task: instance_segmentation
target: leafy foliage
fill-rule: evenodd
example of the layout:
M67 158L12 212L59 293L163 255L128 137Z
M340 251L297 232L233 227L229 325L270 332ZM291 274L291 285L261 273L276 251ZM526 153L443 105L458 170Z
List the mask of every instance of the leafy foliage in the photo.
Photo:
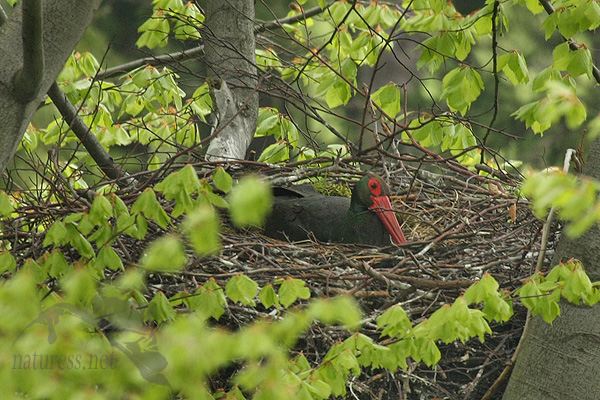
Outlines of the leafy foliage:
M163 325L156 338L160 344L160 356L169 360L173 367L134 362L138 369L151 368L142 374L144 379L159 383L163 379L189 395L208 390L201 383L232 362L244 360L246 367L234 378L242 392L257 391L268 398L284 391L294 397L326 398L332 395L345 396L349 377L361 375L361 368L407 369L407 358L433 366L441 359L438 343L464 342L476 337L481 341L492 332L489 321L505 322L512 316L513 296L499 291L499 284L487 273L452 303L438 308L429 318L414 325L400 305L393 305L377 318L378 341L355 330L343 341L332 346L319 365L313 367L301 356L289 360L285 353L313 323L341 324L352 330L360 329L361 309L352 298L318 299L301 308L289 309L295 304L312 296L304 282L296 279L282 279L260 288L256 282L244 274L233 276L223 288L210 278L192 294L182 292L168 299L160 290L148 300L138 292L138 272L130 266L118 286L99 287L103 269L124 269L119 257L109 243L114 243L114 238L102 239L91 227L114 224L108 219L118 208L121 214L134 218L141 215L162 220L164 209L154 191L147 190L130 208L114 195L109 198L97 195L87 215L70 216L52 225L46 235L47 243L57 247L51 254L38 262L28 261L11 280L12 284L0 287L0 297L11 298L4 307L15 307L14 291L19 290L36 299L28 316L11 322L12 329L26 331L18 342L24 349L32 332L28 332L27 325L43 305L36 288L48 275L60 280L65 296L52 296L52 305L69 299L85 310L99 302L125 302L128 306L118 306L110 316L116 323L130 325L135 321ZM592 284L579 263L573 261L556 267L545 277L537 273L515 293L526 307L550 322L560 314L559 301L564 298L571 302L592 305L600 300L599 282ZM205 199L195 207L180 229L189 236L192 249L202 256L219 251L218 228L212 205ZM142 256L139 272L176 271L185 266L184 242L175 235L166 235L152 243ZM208 326L207 319L219 320L231 304L240 303L249 307L257 307L257 298L261 307L274 308L283 314L279 322L256 321L240 332L227 332ZM77 270L65 259L60 246L71 245L80 252L82 259L90 259L89 268ZM165 197L170 193L168 188L186 173L182 169L165 178L160 188ZM224 189L229 187L230 176L221 168L212 175ZM59 342L45 350L61 354L78 349ZM177 191L191 197L186 200L179 197L174 202L192 203L193 197L204 198L200 191L186 191L182 188ZM9 253L4 253L1 260L7 271L14 271L14 260ZM57 327L70 331L77 328L62 317ZM193 372L193 379L181 380L179 367ZM237 205L234 200L228 207L232 212L238 207L248 208L247 204ZM97 242L99 250L84 246L78 243ZM163 212L147 213L147 207L159 207ZM128 336L124 334L112 341L113 347ZM194 336L194 347L182 346ZM181 306L190 310L192 314L178 313ZM141 354L152 356L154 350L144 349ZM216 347L222 350L207 353L204 349ZM120 374L123 367L117 367L110 374ZM116 357L111 353L101 352L108 357ZM123 227L123 233L133 225ZM100 337L91 340L102 342ZM139 381L136 385L148 385Z
M223 246L221 215L226 215L238 229L260 226L269 211L272 193L268 183L252 175L236 180L221 166L202 172L193 166L204 143L198 126L214 124L213 106L208 83L184 81L175 64L159 68L144 64L113 79L97 79L103 68L91 53L74 53L57 80L101 145L134 171L159 175L159 183L130 195L117 194L114 184L107 184L93 158L78 147L79 141L65 121L54 117L44 128L29 127L20 148L24 154L59 153L39 170L55 172L59 183L44 178L29 198L19 190L0 191L0 215L10 223L21 218L23 233L43 243L47 251L27 259L15 258L11 241L4 238L0 261L0 339L3 349L12 346L19 359L0 354L0 385L8 392L35 398L79 397L87 389L101 397L114 398L135 392L147 398L166 398L173 393L188 398L283 398L321 399L346 395L351 381L366 369L408 370L410 359L433 367L441 359L440 344L475 339L484 342L495 324L511 319L515 299L550 323L560 314L560 299L591 306L599 301L598 281L592 283L577 260L556 266L545 276L539 273L528 279L516 293L501 291L498 282L487 273L455 300L434 309L428 319L413 321L400 304L392 304L376 318L376 335L365 334L362 309L352 297L321 298L305 280L279 276L262 286L246 272L228 276L224 285L211 277L170 297L147 280L157 276L165 280L186 272L188 264L219 256ZM521 49L506 51L495 43L491 62L477 64L475 53L491 35L508 31L508 6L538 15L543 9L536 1L490 2L470 15L461 15L449 1L406 1L407 10L379 2L301 1L299 5L317 5L328 10L305 18L304 9L293 8L282 27L290 40L287 47L274 40L256 52L256 63L265 78L274 78L288 104L260 108L255 136L274 139L258 156L258 162L277 164L317 159L313 166L331 165L370 146L368 139L397 151L406 145L426 156L407 159L420 162L438 157L456 168L455 161L474 171L491 128L473 112L492 87L509 84L528 94L528 101L510 114L534 133L542 134L563 121L569 130L580 129L588 118L588 109L579 96L583 80L593 78L592 54L586 46L563 43L555 47L549 65L537 72ZM600 183L563 174L536 174L521 187L541 218L550 206L557 207L570 235L579 235L600 220L597 198ZM176 41L197 42L205 18L193 1L153 0L153 15L140 26L137 46L155 49ZM426 107L411 105L401 83L364 84L361 74L368 68L376 72L390 55L396 57L401 34L419 42L415 59L423 91L446 102ZM600 26L600 9L597 2L562 0L541 25L548 40L556 30L567 39ZM345 339L332 344L318 362L300 353L291 358L289 351L313 326L332 327L346 331ZM42 205L81 200L92 186L96 192L80 210L64 214L50 211L44 225L29 227L26 214ZM249 321L242 330L229 331L217 323L240 307L269 310L273 320ZM230 366L241 366L226 387L211 394L209 379ZM72 368L36 369L32 349ZM145 244L132 256L121 246L123 237ZM141 161L118 152L129 146L145 150ZM333 113L362 102L361 117ZM360 128L357 136L345 134L349 122ZM334 133L318 140L307 131ZM105 323L115 327L114 335L103 334ZM290 104L310 122L300 123ZM497 85L486 83L492 73ZM428 39L415 39L425 31Z
M557 207L561 219L571 222L566 228L566 233L572 237L579 237L595 223L600 223L599 205L597 196L600 189L600 182L584 177L580 178L562 173L552 173L540 172L528 178L522 187L523 193L532 199L532 208L539 217L544 217L551 207Z

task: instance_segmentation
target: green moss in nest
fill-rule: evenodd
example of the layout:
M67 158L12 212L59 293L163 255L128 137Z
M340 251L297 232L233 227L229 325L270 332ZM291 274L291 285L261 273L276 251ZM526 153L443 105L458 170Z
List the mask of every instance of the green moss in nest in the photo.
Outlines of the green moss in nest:
M352 192L350 186L345 183L332 183L325 180L319 180L313 183L313 185L318 192L325 195L332 196L336 196L351 197Z

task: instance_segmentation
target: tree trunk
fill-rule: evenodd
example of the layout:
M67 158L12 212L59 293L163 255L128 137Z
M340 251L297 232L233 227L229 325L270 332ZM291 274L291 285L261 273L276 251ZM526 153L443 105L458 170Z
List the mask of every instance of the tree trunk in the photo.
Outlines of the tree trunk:
M560 305L562 314L551 325L544 322L540 316L536 316L531 322L528 334L524 339L523 346L503 398L504 400L551 399L597 400L600 395L600 303L592 307L574 305L563 300ZM562 235L555 254L553 266L572 257L582 262L587 273L592 281L600 281L600 229L596 225L585 234L574 241ZM591 145L584 173L596 179L600 179L600 138L597 138Z
M254 135L258 117L258 81L255 57L254 18L254 0L229 0L219 1L207 0L206 5L206 19L203 31L205 54L209 78L210 89L216 120L213 132L215 136L210 143L207 152L207 160L227 160L244 159L246 151Z
M42 102L48 90L64 66L67 59L84 33L101 1L102 0L43 0L43 33L44 67L40 86L28 101L23 103L14 87L14 75L23 67L22 24L22 15L21 0L16 9L5 23L0 26L0 161L0 174L4 172L18 145L34 113Z

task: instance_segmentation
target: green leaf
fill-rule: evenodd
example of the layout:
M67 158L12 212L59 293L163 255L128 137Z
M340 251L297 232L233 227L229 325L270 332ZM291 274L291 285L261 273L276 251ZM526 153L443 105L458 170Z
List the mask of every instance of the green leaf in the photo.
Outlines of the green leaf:
M565 8L561 8L556 11L558 15L558 24L557 24L559 32L566 38L569 39L576 34L579 28L579 21L574 16L570 9Z
M584 2L579 5L578 10L580 10L581 15L580 22L580 30L594 30L600 26L600 5L596 2Z
M492 334L492 330L484 317L484 312L477 310L469 310L469 319L465 321L470 331L465 335L465 339L469 339L472 337L477 336L480 342L484 342L485 333Z
M234 224L239 227L254 226L261 226L272 207L272 193L268 183L254 175L249 175L242 178L239 182L230 192L227 198L230 205L230 214Z
M331 389L329 385L323 381L318 379L312 379L306 384L309 391L318 398L325 399L329 398L331 394Z
M283 281L279 289L279 298L282 305L287 308L292 304L299 298L306 299L310 298L310 293L309 289L305 287L305 282L301 280L293 278L287 278L283 280Z
M274 163L285 162L289 160L289 144L285 141L281 140L270 145L264 149L260 156L258 160L260 162L270 163Z
M503 322L507 321L512 317L513 313L513 309L512 302L508 296L509 295L503 296L499 293L495 293L497 294L490 296L486 299L484 308L482 310L487 320L494 320L499 322Z
M534 133L542 133L548 129L549 129L551 125L551 121L542 120L538 120L538 116L545 114L539 112L540 102L533 102L522 106L516 111L511 115L517 119L525 122L527 127L532 129Z
M140 269L136 268L130 268L123 273L119 276L115 283L115 287L123 291L137 291L146 289L145 272Z
M430 367L438 363L441 358L441 353L434 341L430 340L423 342L419 349L418 349L422 359L426 365Z
M227 295L233 302L240 302L245 305L249 305L254 306L255 304L254 299L258 291L258 284L247 276L242 274L238 274L229 280L225 289Z
M326 363L319 368L315 374L315 377L322 380L327 383L331 387L331 391L334 396L344 396L346 393L346 381L341 371L330 364Z
M274 68L281 67L281 63L277 54L272 48L265 49L265 50L256 48L256 63L259 68L265 71Z
M430 146L437 146L441 144L444 137L444 132L443 125L440 120L429 119L425 120L415 120L410 124L417 128L412 130L413 138L423 146L429 147Z
M93 222L88 213L82 213L78 216L72 214L66 217L64 221L65 223L78 221L77 226L78 230L84 235L88 235L99 225L104 224L104 220L96 223Z
M65 225L62 221L56 221L48 230L44 238L43 245L48 246L52 244L56 246L60 246L64 244L68 243L68 232Z
M581 48L572 52L571 51L571 55L567 70L571 76L576 77L585 74L591 79L592 75L593 63L590 51L586 48Z
M42 284L43 281L47 279L47 275L43 268L35 261L31 259L27 259L24 263L20 269L24 273L30 274L33 278L36 284Z
M594 224L600 221L600 208L597 203L597 194L600 190L600 182L586 178L579 179L575 176L559 173L538 173L529 177L522 186L523 194L531 198L531 206L535 214L543 217L551 206L557 207L559 218L574 222L567 226L566 233L575 237L582 234Z
M392 118L394 118L400 113L401 109L401 93L399 88L394 83L390 83L387 85L382 87L375 92L372 96L373 100L381 107L384 112Z
M416 65L417 69L421 69L423 66L427 66L429 72L432 74L438 71L445 59L443 55L431 49L427 48L423 48L423 49L419 58Z
M592 284L589 278L582 268L579 267L574 269L568 276L564 285L562 294L566 299L575 304L579 304L581 300L588 299L592 294Z
M121 213L117 218L117 224L116 224L118 232L123 232L130 235L135 235L135 216L129 215L129 213Z
M184 267L186 263L186 257L182 241L177 237L170 235L165 235L151 243L148 249L146 249L141 261L141 266L148 271L177 271Z
M334 108L347 104L347 103L351 97L351 93L350 86L346 83L342 81L339 81L332 85L325 95L325 99L329 107L333 109Z
M547 85L549 81L560 81L561 77L560 72L556 71L552 67L548 67L543 70L539 73L537 75L533 80L532 89L537 92L543 91L543 90L547 89Z
M525 60L522 54L517 51L513 51L498 58L498 69L504 72L511 83L515 86L522 83L527 83L529 80L529 74Z
M346 326L348 330L359 330L363 318L361 309L356 300L350 296L340 296L332 299L319 299L311 302L308 309L308 314L311 318L319 320L329 324L341 324ZM296 292L300 298L307 299L310 293L306 287L306 292L304 295L300 292ZM281 289L280 291L280 299L281 297Z
M98 281L89 273L87 269L81 268L73 269L61 280L61 287L64 291L66 301L74 305L83 304L87 304L91 299L97 295L97 287Z
M135 224L136 224L135 228L134 236L136 238L141 239L145 238L147 234L148 224L147 220L141 215L136 215L135 218Z
M558 13L552 13L548 15L544 21L541 26L545 31L545 39L548 40L552 35L556 29L558 22L559 17Z
M156 11L151 18L146 21L138 28L138 32L142 32L142 34L136 42L136 46L140 48L145 46L151 49L159 46L161 47L166 45L168 41L168 35L170 31L169 21L163 16L164 13L161 9L160 12Z
M9 197L4 191L0 191L0 215L4 217L8 217L13 213L14 209L13 203Z
M95 255L94 249L89 242L77 229L74 223L69 223L64 225L66 226L68 242L78 251L81 256L88 258L93 258Z
M170 222L170 219L158 201L155 193L152 189L148 188L137 199L131 209L131 214L143 213L146 217L154 220L161 228L165 229Z
M198 204L203 205L207 203L202 200L203 196L207 201L208 199L208 204L212 205L219 208L225 209L229 208L229 205L225 199L219 195L214 193L210 187L207 182L200 191L201 196L198 196Z
M44 268L50 277L56 278L60 278L69 271L69 265L62 251L55 249L53 252L45 254L43 258L44 260Z
M93 234L88 237L88 241L94 241L98 247L100 247L107 243L114 241L112 224L107 224L100 226Z
M175 318L176 314L172 306L169 301L163 293L160 291L156 293L156 294L148 304L146 309L144 311L144 317L145 321L154 321L159 324L164 322L173 321Z
M576 77L585 74L591 79L593 61L589 49L583 48L573 51L570 50L568 43L563 43L555 47L553 54L553 68L557 70L567 70L571 76Z
M198 192L201 185L194 167L188 164L184 167L168 175L165 179L155 186L155 190L162 192L166 199L170 200L182 198L182 192L189 196L190 195Z
M6 272L14 272L16 269L16 262L14 258L10 252L6 251L0 253L0 274Z
M515 293L518 294L523 305L531 310L535 310L537 307L539 298L542 293L539 289L534 279L528 279L524 285Z
M377 325L378 329L382 329L381 337L385 335L389 336L403 338L411 330L412 326L408 317L400 305L394 305L386 310L382 315L377 318Z
M113 248L108 245L103 245L98 253L96 263L99 268L103 268L107 267L114 271L120 270L124 270L124 268L121 259L117 254Z
M274 128L279 124L280 120L280 115L276 108L268 107L264 107L259 109L259 113L257 126L255 134L256 137L260 137L274 134Z
M192 310L200 313L217 320L224 314L227 301L222 289L214 280L212 277L205 284L194 292L194 296L191 296L184 299L184 303Z
M261 290L259 294L259 299L261 303L264 307L268 309L274 305L277 307L279 306L279 302L276 294L272 284L266 284Z
M446 99L449 108L453 111L457 111L464 115L469 110L470 106L479 96L484 86L482 79L478 72L471 68L467 67L458 67L449 72L444 78L442 84L443 91L440 97Z
M216 188L220 190L225 193L227 193L230 191L233 184L233 179L222 167L218 166L215 170L213 177L213 182Z
M490 274L486 272L482 278L476 283L470 286L465 293L464 297L468 304L479 303L484 301L498 292L499 285L497 282Z
M571 272L571 269L569 269L569 264L563 264L561 263L552 268L546 277L546 282L558 282L566 280Z
M199 206L187 217L182 226L183 231L187 236L195 252L202 256L218 253L221 247L221 241L219 233L220 228L218 215L215 209L207 204Z

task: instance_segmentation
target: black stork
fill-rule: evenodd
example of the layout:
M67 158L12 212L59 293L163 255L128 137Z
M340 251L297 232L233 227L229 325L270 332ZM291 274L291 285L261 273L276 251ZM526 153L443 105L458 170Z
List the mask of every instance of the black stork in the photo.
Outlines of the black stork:
M265 224L264 234L274 238L293 241L304 240L311 237L323 242L354 243L381 246L391 245L390 236L396 244L404 244L406 240L394 213L388 196L390 192L388 185L377 174L369 173L356 183L353 189L351 198L321 195L314 190L295 190L289 189L275 190L273 209Z

